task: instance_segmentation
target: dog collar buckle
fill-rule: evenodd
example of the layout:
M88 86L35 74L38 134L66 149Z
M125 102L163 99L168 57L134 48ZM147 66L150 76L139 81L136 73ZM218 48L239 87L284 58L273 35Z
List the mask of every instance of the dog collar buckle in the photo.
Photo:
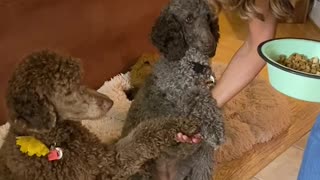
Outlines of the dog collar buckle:
M193 66L193 70L197 73L199 74L200 72L201 74L205 72L206 69L211 68L206 65L203 65L199 63L193 62L192 61Z
M62 148L58 147L52 147L51 146L50 151L48 155L48 161L54 161L62 159L63 155L63 151Z

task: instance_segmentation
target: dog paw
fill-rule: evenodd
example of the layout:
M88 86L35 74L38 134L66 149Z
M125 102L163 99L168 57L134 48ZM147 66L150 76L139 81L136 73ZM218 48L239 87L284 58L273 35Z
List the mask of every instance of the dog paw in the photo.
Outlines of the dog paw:
M177 128L178 132L182 133L188 136L192 136L200 132L200 121L196 120L192 119L194 120L186 119L179 119L181 120L176 120L178 121L177 124L178 127Z
M158 122L157 124L153 124L154 129L149 129L151 130L149 133L149 138L154 137L154 139L159 139L160 144L164 144L166 146L170 146L175 145L178 143L176 139L177 133L181 133L188 136L194 136L194 135L199 133L201 129L201 124L199 120L193 120L182 118L169 118Z
M212 128L209 129L207 127L206 129L201 132L203 132L202 134L203 138L205 141L207 143L212 147L215 149L216 149L225 142L225 138L224 129L223 127L216 127Z

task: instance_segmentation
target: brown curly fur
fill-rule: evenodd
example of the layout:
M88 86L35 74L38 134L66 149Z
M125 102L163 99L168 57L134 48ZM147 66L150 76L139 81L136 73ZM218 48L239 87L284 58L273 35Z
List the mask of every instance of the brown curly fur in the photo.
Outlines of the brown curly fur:
M153 121L153 123L145 123L140 125L129 134L114 144L108 147L100 142L98 138L81 125L81 119L97 119L105 114L112 105L112 101L107 97L81 85L81 70L80 61L69 56L62 56L54 52L45 50L30 54L20 63L9 82L7 97L7 103L10 117L9 122L11 126L8 134L0 151L0 180L7 180L50 180L54 179L79 180L104 179L109 180L127 179L127 177L139 171L141 166L148 161L156 157L167 148L178 144L174 139L177 132L182 131L190 135L198 131L198 122L183 120ZM38 139L48 147L54 144L63 149L63 158L57 161L49 162L46 157L30 157L20 152L15 143L17 136L32 136Z

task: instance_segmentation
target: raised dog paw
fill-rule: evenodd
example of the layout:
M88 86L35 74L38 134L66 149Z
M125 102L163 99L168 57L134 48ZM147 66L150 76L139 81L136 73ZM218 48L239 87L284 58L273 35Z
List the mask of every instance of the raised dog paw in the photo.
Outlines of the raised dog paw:
M179 119L175 120L177 121L177 128L176 128L178 132L180 132L188 136L192 136L200 132L200 121L196 120L186 119Z
M166 147L174 145L178 143L176 140L176 136L178 133L182 133L189 136L192 136L200 132L200 129L201 125L200 120L194 120L182 118L168 118L166 119L159 119L151 121L141 123L136 130L136 135L135 133L136 138L141 140L142 139L145 141L150 141L157 142L157 144Z
M193 120L182 118L166 118L164 119L155 119L148 121L140 123L133 131L131 136L135 138L134 139L140 143L142 143L142 142L147 144L151 142L160 146L172 146L173 144L177 144L176 140L176 136L178 133L182 133L191 136L196 134L200 132L200 129L201 125L200 120Z
M181 132L189 135L193 135L199 132L200 128L200 121L196 120L181 119L171 118L166 119L155 119L140 123L134 130L125 137L121 138L115 145L114 149L117 155L117 161L122 172L116 174L122 177L128 176L138 172L141 166L149 160L156 158L163 152L165 152L170 148L179 144L176 140L177 133Z

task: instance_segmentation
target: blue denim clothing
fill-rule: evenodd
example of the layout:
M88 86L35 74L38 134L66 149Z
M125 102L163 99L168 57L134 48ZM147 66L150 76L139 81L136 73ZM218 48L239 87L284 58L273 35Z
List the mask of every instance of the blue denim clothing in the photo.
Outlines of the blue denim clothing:
M307 144L305 149L303 158L298 177L298 180L320 180L320 115L319 115L310 133Z

